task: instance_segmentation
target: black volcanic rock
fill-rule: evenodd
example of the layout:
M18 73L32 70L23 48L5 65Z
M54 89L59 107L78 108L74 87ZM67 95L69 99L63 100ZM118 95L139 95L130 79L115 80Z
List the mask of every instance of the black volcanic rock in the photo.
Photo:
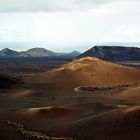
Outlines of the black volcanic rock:
M7 89L12 87L13 86L18 85L16 84L21 84L22 83L21 80L8 76L5 75L0 73L0 89Z
M18 57L20 53L16 51L6 48L0 51L0 57Z
M54 56L56 53L53 52L45 49L43 48L33 48L31 49L30 49L24 52L21 52L20 57L41 57Z
M133 47L129 47L115 46L96 46L88 50L79 56L80 57L92 56L95 57L105 60L112 61L139 61L140 59L140 48Z

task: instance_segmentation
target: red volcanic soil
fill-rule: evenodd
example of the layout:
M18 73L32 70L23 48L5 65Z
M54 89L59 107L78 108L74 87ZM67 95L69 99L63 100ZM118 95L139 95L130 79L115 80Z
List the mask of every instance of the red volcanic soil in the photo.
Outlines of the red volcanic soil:
M97 86L107 86L115 84L123 84L140 81L140 71L135 69L136 68L132 68L120 65L105 61L96 58L90 57L84 57L86 58L77 59L67 64L63 65L59 68L54 69L47 72L43 73L37 75L31 79L30 80L31 82L42 83L51 83L55 85L57 87L65 89L65 88L70 89L72 89L78 86L88 86L92 85Z
M44 73L38 74L30 79L26 79L24 87L18 87L14 89L0 91L0 110L1 108L0 116L0 120L9 120L17 123L19 122L24 125L26 129L43 133L53 137L69 137L78 140L140 140L140 83L140 71L137 69L119 65L104 61L96 58L87 57L75 60L58 68L49 71ZM8 125L4 124L0 121L0 140L26 140L17 130ZM75 88L80 86L89 86L95 87L96 90L90 91L74 91ZM118 85L113 89L114 85ZM133 83L137 82L137 84Z
M132 87L125 90L121 92L117 93L116 97L115 95L116 98L125 100L130 101L139 102L140 100L140 86L135 86L137 87Z

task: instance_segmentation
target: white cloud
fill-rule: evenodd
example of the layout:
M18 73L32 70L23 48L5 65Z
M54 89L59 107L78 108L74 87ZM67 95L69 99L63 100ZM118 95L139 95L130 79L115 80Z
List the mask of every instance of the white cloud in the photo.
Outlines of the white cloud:
M103 4L107 4L108 2L125 1L130 1L128 0L0 0L0 12L37 12L42 11L46 12L51 11L65 11L80 10L84 10L91 9L99 5ZM132 0L135 1L140 1L138 0Z
M25 8L22 13L0 13L0 41L29 41L46 42L49 44L54 44L59 46L67 44L70 46L73 44L89 42L108 42L117 41L122 42L120 41L128 42L135 41L139 42L140 30L140 21L139 17L140 13L140 1L125 0L123 1L115 1L108 3L100 4L100 6L86 10L67 11L43 12L37 12L23 13L28 10ZM60 6L56 5L59 7L65 7L65 5L71 7L71 5L67 5L61 1ZM75 5L78 5L78 2L84 4L77 0ZM32 7L30 10L35 11ZM38 5L36 8L38 9ZM53 9L56 10L56 8ZM55 0L50 0L53 1Z

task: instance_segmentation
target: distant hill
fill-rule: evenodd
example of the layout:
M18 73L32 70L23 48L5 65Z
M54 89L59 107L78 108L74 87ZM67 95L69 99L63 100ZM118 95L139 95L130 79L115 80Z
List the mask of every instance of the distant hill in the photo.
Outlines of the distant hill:
M53 56L57 54L53 52L45 49L43 48L33 48L31 49L30 49L24 52L21 52L20 56L23 57L42 57Z
M0 57L17 57L21 54L19 52L6 48L0 51Z
M79 56L80 57L92 56L95 57L105 60L114 61L139 61L140 59L140 48L133 47L129 47L115 46L94 46L94 47L88 50Z
M66 58L74 58L78 57L81 53L77 51L73 51L69 53L57 53L56 56L58 56Z
M8 58L11 57L57 57L64 58L62 57L67 58L74 58L80 55L80 52L76 51L75 51L68 53L58 53L48 50L44 48L33 48L26 51L19 52L6 48L0 51L0 57Z
M73 51L69 53L70 56L75 57L79 56L81 53L77 51Z

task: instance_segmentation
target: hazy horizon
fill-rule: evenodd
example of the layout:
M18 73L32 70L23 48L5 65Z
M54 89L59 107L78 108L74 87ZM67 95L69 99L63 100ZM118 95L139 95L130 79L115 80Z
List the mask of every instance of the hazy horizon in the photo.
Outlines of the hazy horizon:
M50 50L56 52L61 52L68 53L74 51L78 51L82 53L83 52L87 50L96 45L114 46L118 46L133 47L140 47L140 42L132 42L134 43L126 42L127 43L123 42L104 42L100 43L96 42L80 43L73 43L72 45L66 44L59 45L49 44L46 42L0 42L0 50L1 50L5 48L7 48L21 52L19 51L25 51L32 48L44 48L48 50Z

